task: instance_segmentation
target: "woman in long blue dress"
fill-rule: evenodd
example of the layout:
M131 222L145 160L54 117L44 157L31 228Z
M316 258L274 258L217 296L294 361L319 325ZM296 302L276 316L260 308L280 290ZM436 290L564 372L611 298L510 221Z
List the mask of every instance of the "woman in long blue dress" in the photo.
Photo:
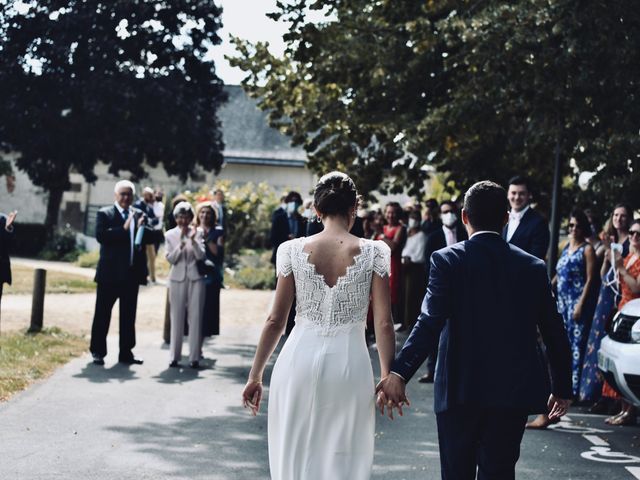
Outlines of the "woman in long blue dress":
M581 210L574 210L571 215L568 226L569 243L564 249L556 266L557 302L559 311L563 317L571 347L572 357L572 383L574 395L578 395L579 385L585 349L595 305L593 300L592 289L594 284L596 259L594 248L585 241L590 227L586 216Z

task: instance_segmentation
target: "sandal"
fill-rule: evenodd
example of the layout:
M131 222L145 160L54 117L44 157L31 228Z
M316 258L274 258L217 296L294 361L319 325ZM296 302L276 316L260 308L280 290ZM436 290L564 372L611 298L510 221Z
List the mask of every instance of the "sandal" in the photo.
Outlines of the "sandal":
M609 423L610 425L619 426L627 426L636 424L636 417L635 413L628 412L624 412L612 419Z

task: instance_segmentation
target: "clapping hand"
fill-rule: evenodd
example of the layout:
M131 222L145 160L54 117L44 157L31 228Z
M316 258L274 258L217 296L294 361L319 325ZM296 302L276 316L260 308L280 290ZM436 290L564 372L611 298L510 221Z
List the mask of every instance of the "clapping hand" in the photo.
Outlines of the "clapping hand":
M382 415L385 415L385 406L387 409L387 415L393 420L393 409L397 408L399 416L403 416L402 405L410 406L410 402L405 392L405 383L401 378L391 373L381 380L376 387L377 396L376 399L376 404Z
M550 420L555 420L560 418L566 414L571 403L571 400L557 398L552 394L551 394L548 401L548 408L549 412L548 416Z
M261 381L258 381L249 379L245 387L242 395L243 399L243 404L245 408L250 408L252 415L256 416L259 410L262 397L263 390Z
M17 215L17 210L14 210L14 211L8 214L7 217L5 225L5 230L10 231L12 228L14 222Z

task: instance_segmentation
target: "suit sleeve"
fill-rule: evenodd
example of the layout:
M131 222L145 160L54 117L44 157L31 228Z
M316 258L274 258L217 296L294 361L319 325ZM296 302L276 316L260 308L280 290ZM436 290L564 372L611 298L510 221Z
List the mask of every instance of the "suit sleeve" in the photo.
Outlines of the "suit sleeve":
M391 370L400 375L408 382L431 352L435 350L442 330L447 320L452 314L452 289L449 277L449 266L442 254L436 251L432 255L430 261L430 272L427 292L423 300L421 311L414 328L394 362Z
M539 220L536 224L532 232L531 241L531 254L541 259L545 259L548 251L550 240L550 232L544 218L539 217Z
M165 249L166 251L165 256L167 260L170 264L175 265L180 259L182 251L180 247L180 241L179 237L172 232L167 234L165 238Z
M114 227L109 225L109 219L105 211L98 211L96 219L96 238L99 243L110 245L129 241L129 232L125 230L123 226L116 226Z
M540 282L542 286L541 313L538 325L546 350L551 372L552 393L559 398L568 399L572 398L572 386L571 353L568 338L561 315L558 313L556 301L553 295L547 275L543 265L541 265L539 270L541 278Z

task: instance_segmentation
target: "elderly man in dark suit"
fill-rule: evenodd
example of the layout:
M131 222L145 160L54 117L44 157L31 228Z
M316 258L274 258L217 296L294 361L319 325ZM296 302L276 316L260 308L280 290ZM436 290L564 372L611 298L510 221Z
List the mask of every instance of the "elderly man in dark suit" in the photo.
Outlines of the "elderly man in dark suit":
M12 281L9 254L9 250L13 242L14 234L14 228L13 224L18 212L14 211L8 215L0 214L0 301L1 301L4 282L10 285Z
M96 227L96 238L101 246L95 281L97 282L96 305L92 328L90 349L95 364L104 366L104 358L107 353L106 337L109 329L112 308L116 300L120 300L119 328L120 332L119 347L119 362L127 364L143 364L142 360L134 356L132 350L135 345L135 322L139 285L145 284L148 272L145 252L142 244L135 241L138 230L143 228L146 217L141 211L131 206L135 195L135 187L131 182L124 180L117 183L115 187L115 201L114 205L100 209L97 214Z
M442 479L473 480L510 480L515 478L515 467L528 414L549 411L551 417L556 418L566 413L571 395L571 354L562 319L558 312L544 264L541 260L506 242L500 233L508 217L508 204L505 190L494 182L484 181L472 186L465 195L463 217L470 239L432 253L429 283L417 323L391 368L392 373L379 383L377 403L379 408L387 407L388 413L406 403L405 386L439 339L439 354L435 378L435 411L437 419ZM537 334L538 328L547 347L552 377L551 396L547 387L547 370L537 355Z
M550 241L550 235L547 222L542 215L531 208L531 191L528 179L522 176L516 176L509 180L508 193L508 198L511 209L508 222L503 229L502 234L504 239L528 253L544 260L546 257Z

